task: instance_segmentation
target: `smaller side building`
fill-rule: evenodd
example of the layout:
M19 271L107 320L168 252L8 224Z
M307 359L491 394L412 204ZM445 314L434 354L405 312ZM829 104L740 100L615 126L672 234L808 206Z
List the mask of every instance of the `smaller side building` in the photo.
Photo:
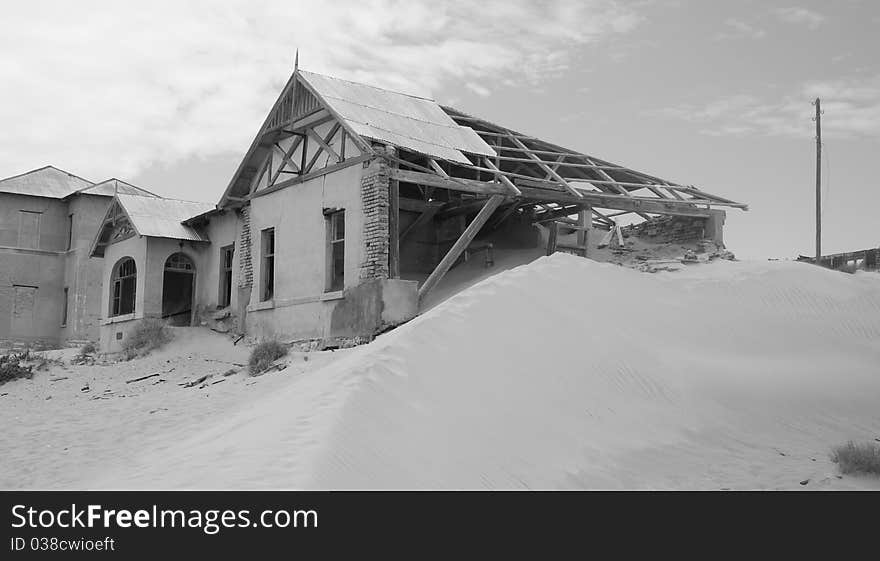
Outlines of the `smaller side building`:
M55 167L47 166L26 173L0 180L0 348L21 346L48 347L97 340L101 307L103 262L88 257L99 223L115 193L138 193L144 196L155 197L152 193L115 179L97 184Z

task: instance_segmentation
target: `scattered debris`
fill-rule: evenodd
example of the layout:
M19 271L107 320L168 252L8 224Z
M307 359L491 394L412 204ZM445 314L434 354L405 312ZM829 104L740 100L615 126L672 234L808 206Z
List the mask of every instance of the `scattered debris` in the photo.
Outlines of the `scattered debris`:
M126 380L126 384L132 383L148 379L154 377L160 376L160 375L165 373L169 373L174 370L173 366L171 369L166 370L129 380Z
M185 387L192 387L200 384L204 382L213 375L207 374L196 379L192 381L179 384Z
M161 374L159 373L155 373L149 375L129 380L126 380L126 384L132 383L159 376Z

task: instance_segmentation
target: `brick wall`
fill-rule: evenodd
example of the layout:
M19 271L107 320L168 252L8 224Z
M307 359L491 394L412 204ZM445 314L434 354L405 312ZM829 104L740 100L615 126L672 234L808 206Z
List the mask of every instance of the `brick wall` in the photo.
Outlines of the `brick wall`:
M238 284L239 288L247 288L252 286L253 282L253 274L251 228L251 207L248 205L241 208L239 212L240 214L242 227L238 246L239 256L239 265L240 271Z
M361 179L361 191L364 219L364 230L363 235L365 247L365 257L360 269L359 277L361 281L376 278L387 278L389 273L389 165L385 158L379 157L370 161Z

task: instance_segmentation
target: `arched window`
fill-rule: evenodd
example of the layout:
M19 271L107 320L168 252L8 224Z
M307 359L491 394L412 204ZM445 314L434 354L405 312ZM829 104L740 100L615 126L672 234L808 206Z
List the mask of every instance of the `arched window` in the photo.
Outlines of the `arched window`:
M135 309L136 280L137 276L135 261L129 257L125 257L115 264L112 277L111 296L110 316L116 316L134 313Z

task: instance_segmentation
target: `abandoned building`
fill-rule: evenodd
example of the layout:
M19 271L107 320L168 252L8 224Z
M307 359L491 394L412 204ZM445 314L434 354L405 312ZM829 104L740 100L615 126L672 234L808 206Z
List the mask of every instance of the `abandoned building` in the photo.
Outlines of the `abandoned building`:
M577 232L577 246L569 249L587 257L590 231L614 229L616 217L631 213L643 219L660 216L688 217L687 228L699 237L721 242L726 207L745 209L746 205L552 144L422 98L294 69L216 206L165 199L146 193L118 192L101 217L88 252L101 269L101 293L89 301L98 320L102 349L116 352L142 318L158 317L179 325L209 323L215 327L260 338L274 336L290 339L368 338L419 314L419 303L467 253L481 247L531 248L540 243L535 223L558 225Z
M115 194L136 194L142 197L155 197L152 193L115 179L96 184L50 166L0 180L0 347L21 343L37 346L53 346L63 342L94 341L98 338L102 291L103 264L100 259L89 259L89 251L100 223Z
M880 271L880 247L856 251L824 255L819 260L820 266L839 271L853 273L857 271ZM803 262L816 263L815 257L811 257L800 255L797 260Z

